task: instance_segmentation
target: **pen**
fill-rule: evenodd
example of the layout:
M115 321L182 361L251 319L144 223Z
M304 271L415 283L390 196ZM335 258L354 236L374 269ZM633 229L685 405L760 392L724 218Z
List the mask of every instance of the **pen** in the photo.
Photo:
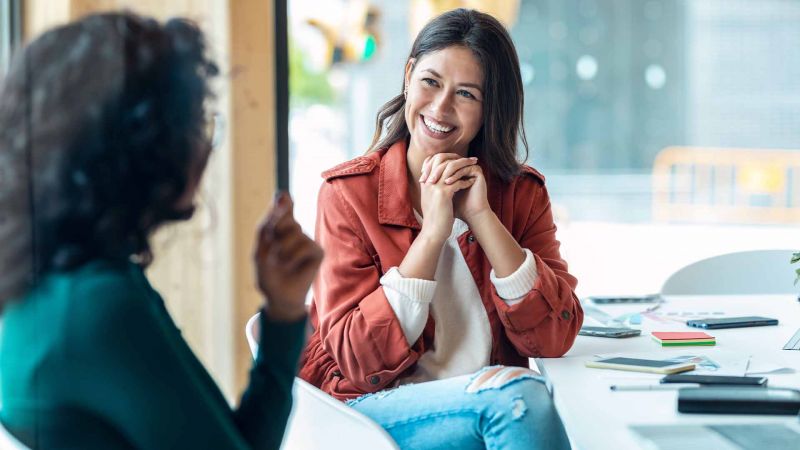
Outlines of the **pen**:
M700 384L696 383L669 383L667 384L641 385L611 385L609 390L616 391L639 391L662 390L675 390L683 388L693 388L700 387Z

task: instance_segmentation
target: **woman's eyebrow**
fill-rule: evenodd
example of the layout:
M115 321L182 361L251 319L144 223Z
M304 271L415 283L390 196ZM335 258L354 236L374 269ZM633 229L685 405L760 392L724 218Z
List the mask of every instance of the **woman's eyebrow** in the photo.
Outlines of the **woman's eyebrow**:
M480 92L482 92L481 86L477 84L473 83L461 82L463 83L458 83L460 86L469 87L476 89ZM423 69L422 72L427 72L433 75L438 78L443 78L436 70L429 68L425 69Z

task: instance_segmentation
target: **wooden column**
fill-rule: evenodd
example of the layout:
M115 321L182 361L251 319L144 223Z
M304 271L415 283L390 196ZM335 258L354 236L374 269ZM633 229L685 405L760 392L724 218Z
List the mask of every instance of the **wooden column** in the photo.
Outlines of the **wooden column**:
M263 301L254 288L255 282L251 259L253 240L255 229L263 213L271 204L276 183L275 154L274 33L273 1L253 0L230 0L230 12L231 112L233 157L231 162L233 199L232 212L233 225L237 235L233 246L235 308L234 321L239 329L243 329L245 323ZM251 364L246 342L237 338L235 345L237 376L237 385L242 386L247 376L246 370Z

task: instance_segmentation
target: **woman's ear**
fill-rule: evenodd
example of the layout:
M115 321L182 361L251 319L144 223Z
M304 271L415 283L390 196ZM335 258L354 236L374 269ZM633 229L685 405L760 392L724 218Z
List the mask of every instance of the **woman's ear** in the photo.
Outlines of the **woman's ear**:
M408 89L410 83L411 77L416 60L415 58L409 58L406 65L405 69L404 86L404 93L406 93Z

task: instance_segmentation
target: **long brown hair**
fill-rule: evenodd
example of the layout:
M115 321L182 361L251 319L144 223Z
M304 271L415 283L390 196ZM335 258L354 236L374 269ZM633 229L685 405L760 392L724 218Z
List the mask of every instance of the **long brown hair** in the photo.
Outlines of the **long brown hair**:
M442 14L431 21L421 30L415 40L408 58L418 60L426 54L453 46L461 46L471 50L483 68L484 82L483 125L470 146L470 154L481 159L491 174L509 182L519 171L520 163L517 159L517 138L521 141L524 151L524 161L528 156L528 146L523 124L524 96L517 53L509 34L500 22L490 15L473 10L457 9ZM405 101L402 85L401 92L382 106L377 113L376 128L369 152L380 150L409 137L409 131L404 117Z

